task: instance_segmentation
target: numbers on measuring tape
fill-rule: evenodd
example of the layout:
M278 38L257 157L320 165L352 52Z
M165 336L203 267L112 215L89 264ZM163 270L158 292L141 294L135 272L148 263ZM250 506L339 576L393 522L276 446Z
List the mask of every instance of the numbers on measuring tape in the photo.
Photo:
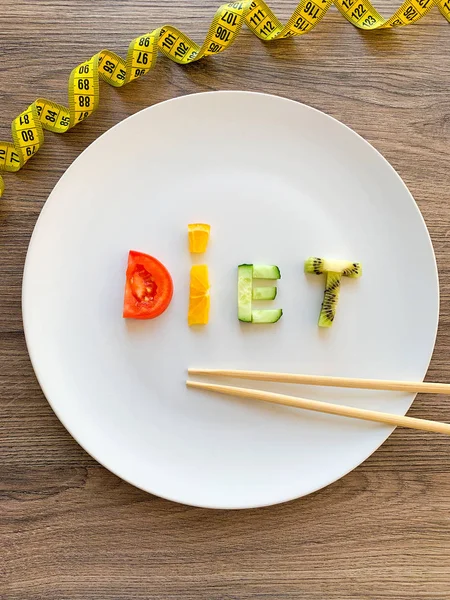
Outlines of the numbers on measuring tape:
M78 103L80 107L86 107L86 108L90 107L91 103L91 100L90 96L78 96Z
M175 35L171 33L170 33L163 39L162 44L162 48L163 48L170 51L172 48L176 40L177 39Z
M303 11L306 15L312 17L310 18L315 19L318 17L320 9L319 8L316 4L310 1L307 1L303 10Z
M140 64L147 65L148 63L148 54L145 52L139 52L137 60L137 63Z
M56 121L57 113L57 112L49 110L48 111L45 117L46 120L49 121L53 123Z
M236 26L238 22L238 16L235 12L227 11L221 16L220 20L232 27Z
M219 25L215 33L215 37L220 40L225 42L229 41L231 34L229 30L224 27L220 26Z
M369 27L375 23L376 23L376 19L371 15L370 15L363 21L363 25L367 27Z
M258 29L258 32L262 35L267 37L269 35L276 30L274 25L271 20L266 20L262 26Z
M362 18L367 12L367 10L364 6L364 5L360 3L356 6L352 12L352 16L353 18L358 20Z
M109 60L106 60L104 64L102 66L103 71L104 71L111 74L113 73L116 67L116 64Z
M412 5L408 7L407 8L403 14L409 21L411 21L416 17L418 16L418 12Z
M185 57L185 56L189 50L189 46L183 42L180 42L178 45L174 54L175 56L181 59Z
M209 52L216 53L220 52L222 48L223 47L219 44L215 43L211 43L208 48Z
M99 76L111 85L119 87L148 73L154 66L159 50L175 62L188 64L205 56L222 53L232 43L244 22L258 38L265 40L285 39L307 33L319 23L333 2L347 20L360 29L372 30L387 27L391 28L400 27L416 22L434 6L438 7L445 19L450 22L450 0L403 0L402 6L388 19L382 18L368 0L301 0L285 27L282 25L264 0L243 0L222 5L216 12L202 47L198 45L182 32L169 25L137 37L130 43L126 61L110 50L104 50L76 67L72 72L69 81L69 108L44 99L37 100L13 120L13 142L0 142L0 170L17 171L32 156L38 151L43 141L43 129L62 134L92 114L98 105L99 95ZM4 188L3 181L0 176L0 196Z
M80 90L84 90L89 91L90 87L90 80L88 79L78 79L78 89Z
M261 23L261 22L265 17L266 16L264 12L260 9L259 10L252 14L253 15L249 18L249 22L255 26Z
M22 140L25 142L32 141L34 140L34 134L33 130L29 129L31 130L22 130L21 133Z

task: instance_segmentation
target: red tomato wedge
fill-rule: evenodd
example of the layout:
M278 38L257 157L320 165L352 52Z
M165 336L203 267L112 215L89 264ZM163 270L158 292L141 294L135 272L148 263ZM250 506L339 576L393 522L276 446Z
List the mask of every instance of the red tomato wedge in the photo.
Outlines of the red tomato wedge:
M173 282L170 274L164 265L152 256L131 250L128 257L123 314L123 318L146 319L153 319L162 314L170 304L173 294Z

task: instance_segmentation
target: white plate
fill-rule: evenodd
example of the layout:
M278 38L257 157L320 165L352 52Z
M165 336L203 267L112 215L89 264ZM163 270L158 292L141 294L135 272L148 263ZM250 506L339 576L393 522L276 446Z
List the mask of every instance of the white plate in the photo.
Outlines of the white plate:
M377 151L343 124L307 106L274 96L240 92L218 92L186 96L153 106L123 121L99 138L70 167L52 192L37 222L26 260L23 290L23 312L26 337L32 363L47 399L69 432L100 463L135 486L181 503L218 508L241 508L268 505L303 496L338 479L365 460L393 430L382 425L194 392L185 389L186 369L191 366L276 370L345 376L421 380L427 369L435 341L438 318L438 280L432 245L419 210L401 179ZM169 309L155 321L126 321L121 317L127 255L130 248L154 255L166 265L174 278L175 294ZM285 309L281 322L270 326L240 325L236 315L236 265L245 262L278 264L282 274L275 306ZM209 263L213 297L209 325L199 330L187 328L188 275L193 259L187 248L187 223L198 221L211 223L212 233L208 253L199 260ZM323 278L303 274L303 260L311 255L362 261L364 277L343 282L336 321L331 331L316 327L324 286ZM413 400L413 395L276 386L290 393L404 414Z

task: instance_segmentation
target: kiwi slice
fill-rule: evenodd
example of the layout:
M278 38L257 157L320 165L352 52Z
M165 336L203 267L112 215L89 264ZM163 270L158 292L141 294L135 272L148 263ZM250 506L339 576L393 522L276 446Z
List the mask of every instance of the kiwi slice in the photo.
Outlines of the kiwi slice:
M353 263L349 261L339 260L331 260L314 257L310 257L305 262L305 272L319 275L326 274L326 283L323 301L318 324L321 327L331 327L334 321L341 283L342 276L354 278L359 278L362 274L362 267L361 263Z
M305 262L305 272L319 275L330 272L339 273L344 276L355 278L362 276L362 267L361 263L353 263L349 261L341 260L331 260L314 257L310 257Z
M341 283L341 273L329 271L326 275L326 283L322 305L318 323L319 327L331 327L335 317Z

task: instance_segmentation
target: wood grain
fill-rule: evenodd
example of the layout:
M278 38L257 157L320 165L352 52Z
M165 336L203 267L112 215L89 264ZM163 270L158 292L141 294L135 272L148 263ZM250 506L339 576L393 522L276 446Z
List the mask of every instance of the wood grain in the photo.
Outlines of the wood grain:
M333 9L315 31L301 39L262 44L246 30L224 55L182 68L161 57L153 73L119 91L102 84L100 107L97 114L64 136L46 135L46 145L20 173L6 177L7 192L0 205L0 511L2 543L0 598L7 600L205 599L314 600L446 599L450 597L450 449L448 439L438 435L399 430L363 465L330 487L301 500L271 508L239 512L208 511L169 503L132 488L102 468L75 443L53 414L39 388L30 365L23 336L20 303L22 269L30 235L42 205L61 174L87 145L118 121L147 106L174 96L211 89L239 89L272 92L310 104L341 120L366 138L393 164L411 190L427 222L436 251L441 281L441 320L436 349L427 380L450 382L450 213L448 209L450 130L450 27L435 9L417 25L397 31L359 33ZM9 140L11 119L40 95L65 103L68 74L72 67L105 46L124 55L130 39L168 21L201 40L218 3L207 0L145 2L141 0L20 0L1 0L0 137ZM450 422L450 406L447 397L420 396L409 415ZM283 19L294 7L293 1L271 0L270 4ZM388 15L398 3L378 2L377 7Z

